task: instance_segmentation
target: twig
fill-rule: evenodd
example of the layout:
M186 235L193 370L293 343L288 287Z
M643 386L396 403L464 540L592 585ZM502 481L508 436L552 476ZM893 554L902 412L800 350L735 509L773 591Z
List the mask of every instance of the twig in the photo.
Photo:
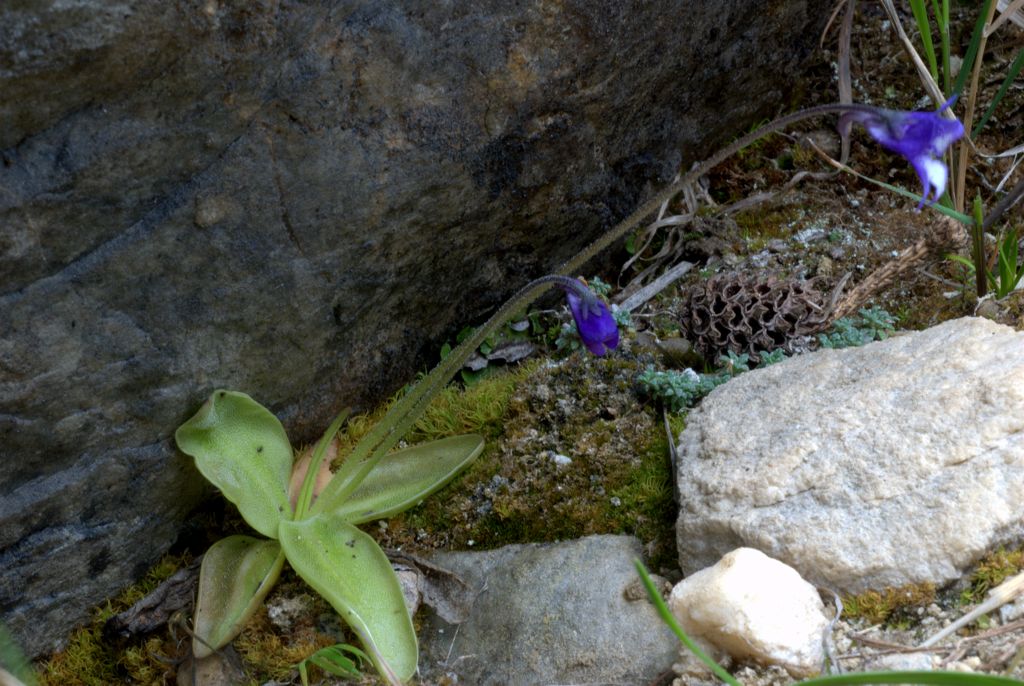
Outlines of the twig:
M625 298L618 306L623 310L632 311L652 298L688 272L695 264L688 262L680 262L651 283Z
M975 620L982 615L994 610L1011 601L1018 595L1024 592L1024 571L999 585L988 593L986 600L969 612L922 643L919 647L926 648L935 644Z
M1001 13L999 17L994 20L985 30L983 34L986 38L996 31L1002 23L1011 18L1017 10L1024 6L1024 0L1013 0Z
M974 108L978 89L977 85L987 40L986 32L983 32L980 40L971 75L971 83L969 88L966 108L963 120L964 132L970 132L973 121ZM961 142L958 158L956 183L952 195L956 211L963 211L965 204L966 169L970 148ZM990 25L996 8L996 0L991 0L989 4L986 25ZM971 137L965 133L964 141L969 142Z

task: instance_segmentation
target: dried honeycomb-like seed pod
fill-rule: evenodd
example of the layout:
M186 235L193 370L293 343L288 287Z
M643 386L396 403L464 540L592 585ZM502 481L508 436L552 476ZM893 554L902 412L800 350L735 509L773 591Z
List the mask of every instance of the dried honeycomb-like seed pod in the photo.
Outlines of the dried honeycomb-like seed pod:
M734 273L716 275L690 289L681 323L683 333L706 360L713 362L728 350L749 355L752 361L759 362L759 354L781 348L789 352L806 341L808 336L821 330L828 299L818 288L814 280L779 279L771 276Z

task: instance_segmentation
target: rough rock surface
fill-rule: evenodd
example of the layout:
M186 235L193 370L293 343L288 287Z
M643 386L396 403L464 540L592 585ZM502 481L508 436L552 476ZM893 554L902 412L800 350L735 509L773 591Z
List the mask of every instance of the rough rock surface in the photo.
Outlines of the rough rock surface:
M281 415L294 439L309 441L342 406L362 407L390 393L434 357L443 337L479 318L531 277L547 272L624 215L677 170L789 100L795 72L814 45L831 3L826 0L772 0L751 13L749 3L705 0L671 5L615 1L438 3L433 0L291 3L269 0L30 2L0 3L0 388L0 615L33 655L48 649L98 601L135 577L170 544L182 517L208 490L190 464L173 450L168 436L218 386L244 390Z
M986 550L1024 534L1024 334L980 318L964 318L862 347L810 353L740 376L712 392L690 416L680 439L678 477L681 509L676 528L682 569L688 574L714 562L722 555L739 546L753 547L796 568L806 579L844 593L927 581L941 584L954 579Z
M714 648L740 661L750 660L765 665L779 665L795 676L808 676L821 671L824 657L824 633L829 624L824 606L815 587L803 580L794 569L751 548L740 548L729 553L716 563L685 578L672 589L668 605L684 630L693 638L705 640Z
M485 686L538 686L542 684L602 683L647 684L670 669L679 652L679 643L643 594L628 600L639 579L632 561L641 556L641 543L633 537L601 535L556 544L507 546L493 551L444 553L433 555L431 561L460 575L475 595L468 620L455 626L431 614L419 634L421 644L420 671L431 684L448 675L455 675L457 682Z

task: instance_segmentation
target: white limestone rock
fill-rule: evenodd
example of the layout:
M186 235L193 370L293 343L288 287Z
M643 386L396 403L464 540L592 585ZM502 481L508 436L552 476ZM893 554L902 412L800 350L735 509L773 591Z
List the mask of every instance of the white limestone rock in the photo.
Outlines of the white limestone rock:
M815 588L803 579L794 569L751 548L741 548L728 553L715 565L697 572L681 581L673 588L668 604L685 631L692 637L701 639L739 661L752 660L764 665L780 665L795 676L806 676L820 671L824 655L823 638L829 623L824 606Z
M751 546L795 567L807 579L845 593L926 581L941 584L954 579L987 550L1024 534L1024 334L980 318L965 318L858 348L818 351L742 375L713 391L690 416L680 439L677 477L680 497L677 539L682 570L688 573L709 565L734 547Z

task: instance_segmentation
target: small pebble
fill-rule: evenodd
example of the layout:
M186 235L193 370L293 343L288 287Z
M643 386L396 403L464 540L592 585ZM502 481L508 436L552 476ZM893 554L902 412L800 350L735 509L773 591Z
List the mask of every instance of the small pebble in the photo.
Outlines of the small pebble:
M824 228L818 227L809 227L798 232L794 237L797 241L806 245L813 242L819 241L827 237L827 233Z
M828 624L823 604L815 587L804 580L793 568L752 548L739 548L727 554L715 565L695 572L674 587L668 602L670 608L685 630L692 636L703 640L739 660L751 659L761 664L782 666L793 675L803 676L818 672L823 658L822 635Z
M568 466L572 464L572 459L565 455L551 452L550 456L552 460L558 468L563 468Z

